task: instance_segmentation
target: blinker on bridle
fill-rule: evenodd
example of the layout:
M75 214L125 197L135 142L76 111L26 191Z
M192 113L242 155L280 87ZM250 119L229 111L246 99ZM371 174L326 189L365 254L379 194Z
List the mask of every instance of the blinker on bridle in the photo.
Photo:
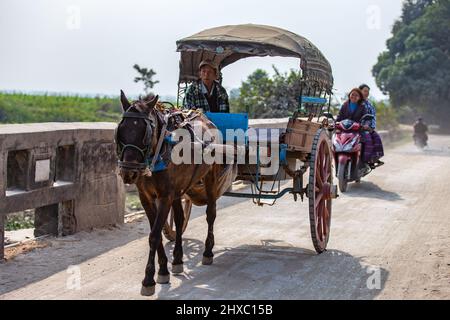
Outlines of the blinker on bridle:
M115 141L117 145L116 151L118 158L118 163L119 167L123 169L134 170L145 170L149 165L148 161L150 154L151 150L151 146L152 132L156 126L151 119L147 115L140 113L132 112L128 112L128 111L123 113L121 121L117 127L115 133ZM125 144L121 142L118 136L118 129L123 120L129 118L144 119L147 125L146 130L143 140L144 149L132 144ZM124 151L128 148L135 149L141 154L143 158L143 162L139 163L135 163L123 161L123 157Z

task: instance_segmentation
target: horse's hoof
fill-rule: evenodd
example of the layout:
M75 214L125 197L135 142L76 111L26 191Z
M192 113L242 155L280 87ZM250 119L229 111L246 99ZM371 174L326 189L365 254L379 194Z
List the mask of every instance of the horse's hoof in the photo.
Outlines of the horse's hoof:
M170 282L170 276L169 274L165 275L160 275L158 274L157 276L156 283L161 284L166 284Z
M202 263L202 265L212 265L213 263L213 257L207 257L203 256Z
M146 287L142 286L141 291L141 295L144 296L151 296L155 294L155 285L152 286L148 287Z
M176 265L172 265L172 273L175 274L180 274L184 272L184 265L182 264L178 264Z

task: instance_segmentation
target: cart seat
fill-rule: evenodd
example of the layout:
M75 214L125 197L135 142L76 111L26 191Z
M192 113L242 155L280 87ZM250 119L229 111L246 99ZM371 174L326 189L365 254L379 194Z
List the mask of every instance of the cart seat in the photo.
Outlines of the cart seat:
M244 113L218 113L206 112L205 114L211 122L213 122L221 133L224 143L226 143L227 137L227 130L240 130L243 132L241 137L236 137L234 141L246 143L240 139L246 139L244 134L248 129L248 114Z

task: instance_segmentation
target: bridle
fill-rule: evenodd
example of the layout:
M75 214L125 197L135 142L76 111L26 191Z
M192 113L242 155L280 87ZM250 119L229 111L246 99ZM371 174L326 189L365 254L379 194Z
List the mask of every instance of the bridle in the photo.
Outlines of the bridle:
M153 109L158 125L161 129L154 154L151 154L152 148L153 133L156 127L154 120L143 113L134 112L130 112L131 106L127 111L123 113L121 122L118 125L115 132L115 140L117 148L118 166L122 169L134 171L142 171L149 169L151 173L155 168L155 166L160 157L161 148L165 140L168 126L170 118L179 114L182 112L168 113L163 116ZM144 149L132 144L125 144L119 140L118 129L126 118L143 119L146 123L146 131L143 140ZM123 161L124 151L129 148L139 151L143 158L143 162L137 163ZM190 132L194 139L202 144L205 148L208 144L199 139L186 119L181 125L186 127ZM194 178L200 166L195 164L194 172L189 183L189 187L184 190L183 194L191 187L194 181Z
M148 160L149 162L152 144L151 146L153 131L155 130L156 126L153 120L143 113L131 112L129 108L127 111L123 113L121 121L117 127L115 133L116 151L118 159L118 166L122 169L137 171L141 171L146 169L149 165ZM119 138L118 133L118 129L125 119L143 119L146 123L146 130L142 143L143 141L144 148L141 148L133 144L124 144ZM123 157L124 153L127 148L135 149L141 154L143 158L143 162L139 163L135 163L123 161Z
M166 169L167 161L160 153L165 140L170 146L175 143L169 139L167 142L166 139L166 134L170 132L167 129L171 118L180 114L180 111L173 113L169 112L163 115L159 113L156 109L151 110L153 111L155 120L151 118L143 112L130 112L131 106L127 111L123 113L121 122L119 124L116 129L115 134L116 151L118 159L118 166L122 169L134 171L143 171L148 169L152 172ZM119 140L118 130L123 121L128 118L137 119L143 119L146 123L146 131L142 142L144 146L144 149L134 144L126 144ZM143 159L142 162L138 163L123 161L124 152L128 148L136 150L141 154ZM208 145L197 136L189 122L187 118L178 126L186 128L190 132L192 137L204 147ZM157 121L160 131L158 140L153 153L152 155L152 149L153 134L156 128L155 121ZM167 151L163 154L167 155Z

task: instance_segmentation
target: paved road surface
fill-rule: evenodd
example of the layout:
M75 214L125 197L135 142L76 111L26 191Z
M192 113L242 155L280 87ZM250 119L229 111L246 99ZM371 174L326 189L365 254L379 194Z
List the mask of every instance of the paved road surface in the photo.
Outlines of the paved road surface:
M332 232L328 251L321 255L315 255L310 238L306 203L296 203L287 195L274 207L255 207L249 200L221 199L216 226L216 256L213 266L204 266L200 264L207 224L201 209L197 209L185 235L185 275L171 277L170 285L158 285L155 298L166 299L253 299L410 299L414 298L437 299L450 299L450 136L431 136L430 149L422 153L409 144L390 149L385 159L387 164L375 172L359 185L351 185L348 193L333 203ZM50 240L50 247L36 250L0 265L0 299L142 299L139 293L148 251L147 242L148 227L145 219L115 229L81 233L67 238ZM77 269L81 276L80 289L76 290ZM75 264L79 269L67 268ZM172 249L172 244L167 244L166 249Z

